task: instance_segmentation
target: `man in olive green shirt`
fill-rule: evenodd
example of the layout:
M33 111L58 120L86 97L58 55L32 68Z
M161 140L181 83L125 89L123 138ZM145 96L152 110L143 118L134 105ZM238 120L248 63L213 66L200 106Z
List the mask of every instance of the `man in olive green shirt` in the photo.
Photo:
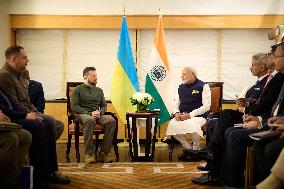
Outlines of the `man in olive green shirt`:
M116 124L115 120L112 116L108 115L103 115L106 111L107 106L102 88L96 87L97 81L97 75L95 67L86 67L83 72L84 83L80 85L75 88L71 95L71 108L73 112L79 114L80 121L84 126L83 134L84 138L85 150L85 163L95 163L95 154L93 140L93 130L95 125L98 124L105 127L103 142L97 160L100 162L112 162L109 153L110 152L113 138L116 128Z

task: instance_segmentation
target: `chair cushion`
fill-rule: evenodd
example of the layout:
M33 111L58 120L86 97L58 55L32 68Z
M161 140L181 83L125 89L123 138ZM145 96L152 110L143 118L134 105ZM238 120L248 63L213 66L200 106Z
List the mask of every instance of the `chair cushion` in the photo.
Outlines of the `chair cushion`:
M106 129L102 126L97 124L94 128L94 131L103 131ZM73 123L69 125L69 131L75 131L75 124ZM80 132L84 132L83 131L84 126L81 124L78 126L80 127L79 130Z

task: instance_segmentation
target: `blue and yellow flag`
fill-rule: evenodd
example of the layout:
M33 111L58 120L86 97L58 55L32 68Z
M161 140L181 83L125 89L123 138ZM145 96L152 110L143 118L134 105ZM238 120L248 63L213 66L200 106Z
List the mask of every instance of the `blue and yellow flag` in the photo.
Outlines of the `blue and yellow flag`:
M126 123L126 112L135 110L135 107L131 106L130 97L135 93L139 91L139 83L133 56L132 51L129 35L128 29L126 21L126 16L124 16L122 22L120 37L117 55L117 59L115 63L115 66L113 78L111 92L111 101L117 112L124 124Z

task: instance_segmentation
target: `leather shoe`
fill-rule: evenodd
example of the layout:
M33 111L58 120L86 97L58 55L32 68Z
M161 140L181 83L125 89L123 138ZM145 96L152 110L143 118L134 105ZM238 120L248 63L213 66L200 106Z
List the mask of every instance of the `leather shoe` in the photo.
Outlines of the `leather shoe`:
M209 169L207 165L208 164L204 164L204 165L197 166L198 169L202 171L209 171Z
M207 173L202 175L200 176L202 177L196 178L192 178L192 182L196 184L203 185L218 186L220 186L221 185L217 178L216 178L212 176Z
M69 178L57 172L52 172L54 173L51 173L48 177L47 181L50 183L59 184L69 184L71 181Z

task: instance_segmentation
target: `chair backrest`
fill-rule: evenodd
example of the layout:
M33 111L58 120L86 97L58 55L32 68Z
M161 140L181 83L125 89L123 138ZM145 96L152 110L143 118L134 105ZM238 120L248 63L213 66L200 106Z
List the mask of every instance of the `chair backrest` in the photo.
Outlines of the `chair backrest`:
M70 97L72 93L72 92L76 86L77 86L83 83L84 82L67 82L66 86L66 90L67 104L67 113L68 115L72 112L71 107L70 101Z
M223 82L207 82L210 88L211 92L211 105L210 112L214 113L218 112L222 110L222 106L223 90Z

